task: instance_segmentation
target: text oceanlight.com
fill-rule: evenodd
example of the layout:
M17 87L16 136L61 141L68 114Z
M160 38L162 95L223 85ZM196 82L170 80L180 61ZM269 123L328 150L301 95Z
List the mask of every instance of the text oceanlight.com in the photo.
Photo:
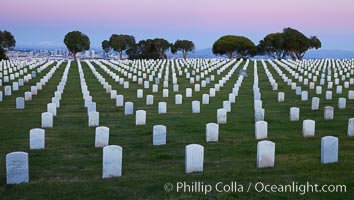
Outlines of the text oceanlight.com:
M170 183L166 183L164 186L165 191L170 192L172 191L184 193L202 193L207 194L211 192L226 193L235 193L250 192L283 193L297 193L301 195L305 195L307 193L323 193L346 192L347 190L346 185L341 185L325 184L321 185L308 182L302 184L297 182L293 182L289 184L271 184L260 182L245 184L241 184L236 182L218 182L214 184L207 184L203 182L195 181L197 182L178 182L174 184Z

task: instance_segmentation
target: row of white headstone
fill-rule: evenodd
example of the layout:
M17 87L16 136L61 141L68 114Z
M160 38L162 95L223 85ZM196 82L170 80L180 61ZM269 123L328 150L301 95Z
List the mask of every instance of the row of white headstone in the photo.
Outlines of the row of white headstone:
M35 86L31 86L31 91L26 91L24 94L26 95L23 97L17 97L16 100L16 109L25 109L25 101L31 101L32 99L32 95L37 95L39 90L42 90L44 85L49 81L56 71L60 66L62 62L61 60L60 62L58 62L56 66L52 68L51 69L39 82L37 82Z
M61 81L59 83L57 86L57 91L54 92L54 97L52 98L52 102L47 104L47 112L43 112L41 115L41 124L42 128L52 128L53 126L53 119L57 114L57 108L60 108L60 101L66 85L69 71L71 65L71 61L68 61L68 62L64 70Z
M12 82L12 85L8 85L4 86L4 91L0 91L0 102L2 102L5 95L6 96L11 96L13 93L13 91L18 91L20 87L24 86L25 84L26 83L30 81L31 79L36 77L36 71L31 71L33 72L26 75L24 74L27 73L27 68L24 68L14 74L10 74L10 80L16 80L17 77L18 79L19 80ZM43 62L37 63L34 65L30 65L28 69L30 70L34 69L39 66L39 65L44 63L44 60ZM9 82L8 78L5 77L4 82L5 83ZM0 78L0 86L2 86L2 81ZM1 75L0 77L1 79L2 73L0 73L0 74ZM22 74L24 76L21 78ZM15 66L16 70L18 69Z
M21 83L19 82L24 82L24 79L29 76L29 78L35 78L31 76L33 72L35 76L35 71L33 71L26 75L27 72L33 70L39 66L40 65L44 64L45 63L44 59L39 62L35 62L37 61L33 60L30 62L18 61L14 64L15 63L12 63L8 66L5 65L4 67L0 66L0 85L1 87L3 83L16 83L15 82L17 78L17 84ZM14 61L9 61L12 62ZM15 86L14 84L12 85Z
M6 168L7 184L17 184L29 182L29 166L28 153L24 152L13 152L6 155ZM122 176L122 165L123 151L122 147L115 145L106 145L103 149L102 178L109 178ZM204 172L204 146L197 144L190 144L185 147L185 173ZM259 168L270 167L274 167L275 161L275 142L264 140L257 143L257 157L256 166ZM325 164L338 162L338 137L326 136L321 139L321 163Z
M295 89L297 95L301 95L301 100L304 101L308 100L308 92L306 91L301 91L301 87L299 86L295 87L297 83L292 83L292 89ZM334 117L334 108L330 106L326 106L324 109L324 119L329 120L333 119ZM295 121L299 120L299 108L295 107L291 107L293 108L290 108L290 121ZM317 110L319 109L319 105L320 99L317 97L313 97L312 100L311 109L313 110ZM346 107L346 98L339 98L338 101L338 108L341 109L345 109ZM283 92L279 92L278 95L278 102L283 102L285 94ZM332 97L332 91L326 91L326 99L331 101ZM349 90L348 93L348 98L350 99L354 99L354 91ZM321 93L321 86L317 86L316 89L316 93L319 94ZM336 93L341 94L342 92L341 87L338 86L339 88ZM347 83L345 87L345 88L349 88L349 82L345 82ZM288 82L289 84L289 79Z
M285 64L284 63L280 63L280 61L277 61L279 65L284 67L286 69L293 75L296 80L297 78L301 84L302 80L304 85L308 85L309 83L309 89L315 89L315 83L317 80L317 75L319 75L319 71L316 71L316 68L311 69L313 70L311 71L317 74L313 78L313 82L308 83L308 78L303 80L303 76L300 75ZM308 99L308 93L307 91L303 91L301 90L301 86L296 86L296 85L295 81L293 84L292 80L285 77L284 78L283 76L284 82L288 82L288 86L289 84L293 90L294 89L297 95L300 95L302 101L307 101ZM344 68L344 73L345 71L346 75L342 75L342 81L344 81L344 88L349 88L350 84L354 84L354 78L350 78L350 76L354 74L354 70L349 67L350 68ZM339 78L335 77L338 77L338 73L333 74L335 78L336 91L337 94L342 94L343 86L339 84ZM316 94L322 94L322 87L321 85L324 85L326 75L322 72L320 83L320 86L316 86ZM327 75L328 84L327 88L332 90L333 86L333 82L331 82L331 75ZM305 77L307 75L310 79L312 76L312 74L299 67L300 73L304 73ZM326 99L331 101L332 97L332 91L326 91ZM350 99L354 98L354 92L349 90L348 94L348 98ZM296 65L295 67L291 64L287 63L288 65L293 66L293 68L297 69ZM351 79L349 81L345 81L347 77ZM339 74L343 74L343 71L340 71ZM335 66L334 64L334 69L336 70ZM283 62L287 62L289 61L285 61Z

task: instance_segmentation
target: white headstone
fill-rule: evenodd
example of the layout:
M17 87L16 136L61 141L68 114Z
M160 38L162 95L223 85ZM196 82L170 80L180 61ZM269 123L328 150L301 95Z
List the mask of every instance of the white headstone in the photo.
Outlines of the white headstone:
M325 164L330 163L334 163L338 162L338 138L336 137L330 136L326 136L321 138L321 163Z
M128 89L129 87L129 82L128 81L124 81L123 85L124 84L123 88L124 86L124 89ZM123 80L124 80L124 79L123 78Z
M354 136L354 118L350 118L348 121L348 125L347 136L352 137Z
M153 145L165 145L166 143L166 126L162 125L156 125L154 126L153 127Z
M133 102L125 102L125 107L124 105L125 109L125 115L132 115L134 112L134 106Z
M326 91L326 100L332 100L332 91Z
M53 97L52 100L52 104L53 102L56 106L56 108L59 108L60 106L60 99L57 97Z
M103 163L102 174L102 178L107 178L118 177L122 175L122 147L115 145L110 145L103 148Z
M346 107L346 98L339 98L338 101L338 108L341 109L345 109Z
M53 114L50 112L43 112L41 115L42 121L41 119L42 128L52 128L53 126Z
M47 106L47 112L51 112L53 115L54 116L58 115L57 114L57 107L55 103L48 103Z
M334 108L331 106L326 106L324 109L324 119L327 120L333 120L334 116Z
M158 113L161 114L167 113L167 103L165 102L159 102L158 107Z
M149 88L149 81L144 81L144 88L147 89Z
M117 90L111 90L110 93L110 98L112 99L116 99L117 94Z
M200 113L200 101L192 101L192 113Z
M260 121L264 121L265 111L265 109L258 109L256 110L255 111L255 122Z
M29 168L28 153L24 152L11 152L13 153L8 153L6 156L6 170L7 184L13 184L28 183L29 181Z
M230 101L223 101L223 107L227 112L231 112L231 105Z
M136 125L146 125L146 111L142 110L137 110L136 113Z
M336 94L342 94L342 88L344 88L340 85L339 84L336 88Z
M354 98L354 91L353 90L349 90L348 93L348 99L353 100Z
M200 90L200 84L196 84L195 87L194 91L195 89L195 92L199 92Z
M124 96L122 95L117 95L116 98L116 106L119 107L124 106Z
M99 112L95 111L91 112L89 112L89 116L88 125L90 127L99 126Z
M37 86L31 86L31 91L32 95L37 95L38 89L37 91Z
M142 89L138 89L137 92L137 98L143 98L143 90Z
M13 82L13 87L12 85L13 91L18 91L19 90L19 86L18 82Z
M262 100L254 100L254 110L261 109L262 109Z
M313 137L315 134L315 121L313 120L308 119L303 121L303 127L302 134L303 132L303 137Z
M192 97L192 89L190 88L186 88L186 96L187 98Z
M163 89L163 97L165 98L169 96L169 90L167 89Z
M209 91L209 96L211 97L215 97L216 90L214 89L216 88L210 88Z
M262 139L266 139L268 134L268 123L265 121L257 121L255 124L255 137L257 140Z
M182 95L180 94L176 94L175 97L175 104L182 104Z
M146 105L153 105L154 96L152 95L147 95L146 98Z
M285 93L283 92L278 92L278 102L284 102L285 98Z
M209 104L209 94L203 94L202 99L202 104Z
M96 127L95 134L95 147L104 147L109 145L109 133L110 129L109 128L104 126L99 126L101 127Z
M315 97L312 98L312 102L311 109L314 110L318 110L319 109L319 105L320 99L321 98Z
M302 93L301 86L296 86L296 90L295 88L296 92L295 90L296 94L297 95L302 95Z
M257 167L260 168L270 167L274 167L275 159L275 143L270 141L265 140L257 143Z
M45 130L40 128L35 128L30 130L30 149L44 149L45 147Z
M87 109L87 114L89 114L91 112L95 112L96 110L96 103L94 102L90 102L89 104L88 102Z
M16 100L16 109L24 109L25 107L25 99L22 97L17 97Z
M290 110L290 121L299 121L300 109L301 108L295 107L291 107Z
M186 173L201 172L203 172L204 158L204 148L202 145L196 144L190 144L185 147L185 169Z
M308 99L308 91L302 91L301 94L301 100L303 101L307 101Z
M112 89L112 86L110 85L108 85L104 88L106 89L106 93L110 93Z
M225 109L221 108L222 109L217 109L217 123L220 124L226 124L227 122L227 111Z
M173 90L174 92L178 92L179 90L179 85L175 84L174 86L173 84Z
M12 94L11 86L8 85L4 87L4 90L5 96L11 96Z
M152 88L152 92L154 93L158 92L158 85L154 84Z
M316 94L322 94L322 86L316 86Z
M215 123L208 123L206 126L206 142L218 142L219 132L219 125Z

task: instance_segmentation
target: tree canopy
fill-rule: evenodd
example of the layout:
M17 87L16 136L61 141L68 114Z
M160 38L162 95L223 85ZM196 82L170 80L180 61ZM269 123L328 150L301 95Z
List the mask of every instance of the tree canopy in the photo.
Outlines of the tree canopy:
M195 46L193 42L188 40L178 40L172 45L171 46L171 52L174 54L178 52L176 51L181 51L183 55L183 58L186 59L187 53L193 51L195 48Z
M122 59L123 52L129 50L129 49L134 47L135 43L135 39L134 36L121 34L112 34L109 40L110 46L113 50L119 53L120 59Z
M295 29L289 28L285 28L283 31L284 36L285 48L288 52L288 55L294 60L298 59L301 60L304 56L307 50L312 49L310 48L315 48L317 49L321 47L321 43L319 39L315 36L310 37L312 38L307 38L304 34L299 31Z
M285 45L284 34L282 33L270 33L262 40L260 42L258 46L258 50L260 54L266 54L270 57L276 59L284 59L287 55L287 50L285 49Z
M104 42L103 40L101 45L104 52L107 53L109 52L111 48L110 43L108 40L104 40Z
M90 46L90 41L87 35L79 31L73 31L71 32L70 32L65 35L64 42L69 51L72 52L75 62L76 60L76 53L86 50L89 50Z
M293 60L297 59L302 60L307 50L313 48L317 49L321 47L321 42L316 36L312 36L308 38L301 32L295 29L290 28L286 28L280 33L271 33L264 37L260 42L258 46L258 50L260 54L266 54L272 58L278 59L282 59L286 57L286 56L290 56Z
M160 56L161 59L165 59L166 57L165 52L166 54L166 52L171 46L171 44L166 40L162 38L156 38L152 40L153 44L153 45L158 52L159 52Z
M216 42L214 42L212 50L214 54L225 55L227 55L229 59L234 58L232 57L241 58L247 58L256 54L257 49L253 42L247 38L243 36L229 35L228 35L220 37Z
M142 40L140 41L131 48L126 51L126 52L129 57L129 59L159 59L160 57L160 53L158 52L152 39L148 39L146 40Z
M5 53L7 52L5 51L11 49L16 45L16 41L14 37L11 32L4 30L6 31L0 31L0 60L4 59L8 59Z

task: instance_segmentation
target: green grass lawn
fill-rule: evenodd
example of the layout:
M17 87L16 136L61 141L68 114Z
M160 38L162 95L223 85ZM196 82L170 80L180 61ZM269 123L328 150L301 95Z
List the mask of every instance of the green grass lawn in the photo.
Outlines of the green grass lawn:
M111 100L86 63L81 62L90 94L97 105L97 110L100 114L100 125L110 127L109 144L122 146L123 150L122 177L102 179L102 148L94 148L95 127L88 127L88 118L81 92L77 62L72 62L67 82L54 123L54 127L46 130L46 150L29 150L29 131L33 128L41 128L41 113L45 112L61 79L67 62L64 62L49 81L32 101L27 101L25 110L15 110L15 98L22 96L49 71L49 67L11 96L6 96L0 106L0 199L196 199L230 199L234 198L255 199L352 199L354 188L354 139L347 136L348 119L354 117L354 100L347 100L347 109L338 110L338 97L347 97L348 89L343 88L343 94L336 94L333 87L333 100L325 100L326 83L321 95L316 95L314 90L309 90L308 86L300 84L304 90L309 91L309 101L302 101L281 78L272 66L267 61L267 66L279 85L278 91L273 91L261 62L258 62L259 85L265 110L265 119L268 123L268 140L275 142L275 168L256 168L257 141L254 134L253 87L254 62L250 61L247 69L248 77L244 78L237 97L227 118L227 123L219 126L219 143L206 143L205 128L207 123L216 122L216 110L222 107L222 101L226 100L238 78L238 73L245 64L244 60L233 74L228 82L216 93L216 97L211 97L209 106L201 104L201 114L192 114L192 100L202 101L202 95L209 92L209 88L229 72L233 65L219 74L214 71L205 76L215 75L215 81L197 93L184 74L178 77L179 92L173 92L171 69L169 71L169 98L162 98L163 81L160 81L158 93L152 93L152 81L149 89L144 89L144 98L136 99L136 89L143 89L143 85L139 85L129 80L131 88L125 89L96 64L92 62L96 69L119 94L123 94L125 102L130 101L134 102L134 111L142 109L147 111L147 124L143 126L135 126L135 115L124 116L124 107L115 107L115 100ZM5 158L6 154L15 151L24 151L29 153L30 182L26 184L6 185L6 168ZM258 182L271 185L300 184L336 185L345 184L347 192L339 193L310 192L302 195L297 192L257 192L253 186ZM214 190L205 195L203 192L176 192L177 182L185 182L191 185L196 182L213 186L220 181L225 185L234 182L243 187L243 192L219 192ZM186 174L184 166L185 146L192 143L204 145L204 172L198 173ZM321 138L328 135L339 137L339 163L325 165L320 162ZM167 144L162 146L152 146L152 127L159 124L165 125L167 129ZM306 119L316 120L316 130L315 137L309 138L302 137L302 122ZM289 109L294 106L300 107L300 121L289 122ZM334 121L323 120L324 106L335 106ZM320 110L311 111L311 98L315 96L320 97ZM167 102L167 114L158 114L158 102ZM147 94L154 94L154 105L145 105ZM175 94L183 94L183 105L175 105ZM285 92L285 102L277 103L277 95L280 91ZM188 87L193 88L193 98L186 98L184 90ZM172 183L174 189L170 192L166 192L163 186L167 183ZM128 80L123 74L107 66L118 75ZM287 76L295 80L292 75L280 67ZM187 71L192 72L191 65ZM252 187L247 191L250 182ZM319 78L315 85L319 85ZM349 89L354 90L352 84Z

